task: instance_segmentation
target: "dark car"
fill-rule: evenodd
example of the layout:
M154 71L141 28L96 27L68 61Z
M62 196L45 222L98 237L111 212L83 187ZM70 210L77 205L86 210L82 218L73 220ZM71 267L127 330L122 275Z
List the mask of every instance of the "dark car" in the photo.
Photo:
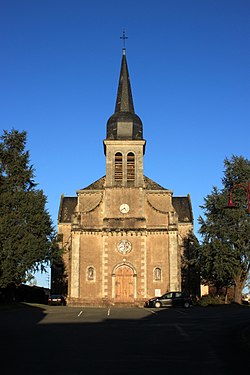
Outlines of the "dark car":
M177 291L178 292L170 292L166 293L159 297L155 297L145 302L144 307L154 307L158 308L163 307L172 307L170 306L177 307L183 307L187 308L191 306L192 306L192 301L191 297L188 296L181 292Z
M61 295L51 295L48 299L48 305L50 305L65 306L66 305L66 301L64 297Z

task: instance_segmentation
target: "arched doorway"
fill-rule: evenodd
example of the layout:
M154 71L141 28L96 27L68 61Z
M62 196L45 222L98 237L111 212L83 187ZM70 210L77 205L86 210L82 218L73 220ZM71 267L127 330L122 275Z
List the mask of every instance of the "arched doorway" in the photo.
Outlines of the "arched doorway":
M115 302L124 303L130 303L134 302L134 283L133 270L129 267L126 265L120 265L115 271Z

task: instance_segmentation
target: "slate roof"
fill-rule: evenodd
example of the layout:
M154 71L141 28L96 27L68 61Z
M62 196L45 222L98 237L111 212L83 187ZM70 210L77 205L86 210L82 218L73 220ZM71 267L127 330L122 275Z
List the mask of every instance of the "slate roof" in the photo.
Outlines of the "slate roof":
M144 174L144 181L146 190L169 190L167 189L166 189L151 179L147 177Z
M178 215L179 221L183 223L188 222L193 222L193 217L190 197L189 196L177 197L172 196L172 203ZM62 196L60 206L58 217L59 222L67 223L71 223L71 217L74 211L77 204L77 197L66 197ZM104 190L105 182L105 175L99 179L81 190ZM148 190L168 190L166 189L149 178L144 175L145 189Z
M103 190L105 185L106 177L107 176L104 176L102 177L86 187L79 190Z
M105 184L106 176L104 176L99 179L86 187L79 190L103 190L105 186ZM144 176L144 181L146 190L168 190L166 189L157 183L146 176Z
M124 48L123 51L121 66L119 81L117 95L115 109L115 113L108 119L107 126L107 132L106 139L118 139L119 137L117 130L117 122L128 123L132 122L133 126L132 139L143 139L143 129L142 122L139 116L135 113L134 108L131 86L126 57L125 50ZM131 134L129 138L130 140Z
M71 223L71 217L74 211L77 204L77 197L64 197L63 195L61 196L60 209L59 207L58 221L61 222L67 223Z
M181 223L188 222L193 222L193 216L190 197L188 194L188 196L180 197L172 197L172 203L178 215L179 222L183 222Z
M126 58L125 50L123 50L123 51L120 74L119 81L117 96L115 108L115 113L122 112L128 112L133 114L135 113L134 108L132 93L129 74L128 69Z

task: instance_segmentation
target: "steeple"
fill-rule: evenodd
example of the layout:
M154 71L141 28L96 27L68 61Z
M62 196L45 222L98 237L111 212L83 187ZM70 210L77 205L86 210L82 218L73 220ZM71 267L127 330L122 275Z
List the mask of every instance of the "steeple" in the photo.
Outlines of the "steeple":
M126 51L123 47L123 51L121 67L117 96L115 109L115 113L126 112L130 112L128 113L134 114L134 107L131 88L126 57Z
M109 119L107 123L107 135L106 139L129 140L137 139L135 140L143 139L142 128L142 123L140 118L135 114L131 88L129 75L127 62L126 57L126 50L124 47L123 49L120 74L117 95L115 108L115 112Z
M144 187L143 160L146 142L143 138L142 132L143 128L141 120L135 113L127 63L125 45L123 49L118 89L114 114L109 119L107 123L107 135L104 141L104 152L106 156L106 187Z

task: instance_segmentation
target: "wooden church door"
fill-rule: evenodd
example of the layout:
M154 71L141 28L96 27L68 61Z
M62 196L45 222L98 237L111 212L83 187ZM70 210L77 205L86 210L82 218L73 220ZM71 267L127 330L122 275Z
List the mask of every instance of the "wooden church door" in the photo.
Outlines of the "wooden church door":
M115 302L129 303L134 302L134 289L133 272L131 268L127 266L123 265L116 270L115 275Z

